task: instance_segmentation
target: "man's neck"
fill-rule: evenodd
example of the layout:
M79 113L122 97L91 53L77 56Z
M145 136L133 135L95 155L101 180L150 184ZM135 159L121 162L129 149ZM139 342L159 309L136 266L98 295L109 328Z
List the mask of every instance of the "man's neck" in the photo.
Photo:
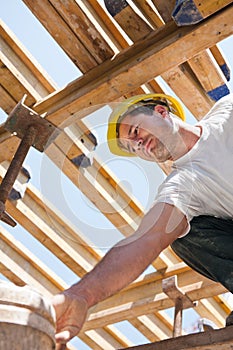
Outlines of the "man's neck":
M179 134L178 139L176 144L177 146L174 153L176 155L173 160L177 160L178 159L190 151L194 146L200 138L200 137L202 133L202 128L199 126L188 125L186 124L185 126L181 125L178 134Z

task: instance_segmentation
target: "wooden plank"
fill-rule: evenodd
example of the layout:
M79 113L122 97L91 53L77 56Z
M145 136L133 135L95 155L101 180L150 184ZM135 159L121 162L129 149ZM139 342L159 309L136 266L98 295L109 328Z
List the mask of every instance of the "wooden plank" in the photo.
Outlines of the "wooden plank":
M113 53L105 41L101 37L92 24L85 15L79 8L76 2L72 0L67 1L65 5L60 1L56 1L52 2L47 0L36 2L32 0L24 0L25 3L32 12L39 20L70 58L73 62L82 72L86 72L104 60L111 57ZM72 12L76 18L69 17L68 21L67 16ZM58 13L61 12L62 16Z
M101 103L108 103L131 91L147 81L184 62L192 57L197 53L215 45L218 41L222 40L232 34L233 28L231 19L233 14L233 7L227 7L216 16L212 16L194 27L177 28L174 23L169 23L162 28L159 32L153 33L146 39L137 43L119 55L110 62L105 62L88 73L83 77L75 81L61 91L35 105L34 107L38 113L48 112L48 119L55 124L59 125L67 120L67 124L71 124L75 120L84 117L86 108L91 105L98 109ZM163 61L161 65L161 58L166 57ZM169 55L172 49L173 55ZM186 48L185 52L183 49L184 45ZM198 42L195 37L199 38ZM130 80L130 87L128 83Z
M74 34L72 30L67 24L59 15L50 2L46 0L40 1L25 0L24 2L27 6L32 12L39 20L46 29L57 42L63 49L68 56L77 67L82 71L87 71L92 68L97 64L95 60L92 56L79 40ZM69 40L66 39L69 38ZM78 76L78 70L77 73Z
M8 114L9 113L10 113L12 109L13 109L17 102L0 83L0 93L1 97L0 106L3 111Z
M5 140L2 134L3 139L1 143L0 144L0 162L1 164L4 160L8 160L10 161L13 157L20 143L20 139L15 136L10 136L8 132L7 134L7 138ZM1 140L1 136L0 138Z
M207 94L212 100L216 101L225 95L230 93L229 89L226 84L226 80L221 69L219 67L210 51L204 51L199 54L195 55L191 60L188 60L188 63L192 69L194 73L200 82L204 90Z
M172 337L173 320L167 318L165 312L162 317L159 312L154 314L151 314L139 316L137 319L133 319L130 321L132 325L136 328L151 342L157 341L170 338Z
M152 31L153 27L148 24L143 20L142 16L146 16L147 20L149 17L149 11L152 16L150 18L152 21L157 19L156 24L153 28L158 28L159 23L161 26L161 21L148 4L144 2L136 2L136 11L124 0L119 1L115 2L111 0L106 0L105 5L109 13L120 26L123 30L125 34L128 38L134 42L145 36ZM159 92L163 93L163 91L159 84L153 80L147 82L147 88L151 93L155 92ZM143 94L146 92L143 84L142 86L126 94L125 97L129 97L134 95ZM139 11L139 8L143 10L143 13Z
M230 79L230 74L231 74L229 65L228 64L221 49L218 45L216 45L212 47L211 46L210 50L215 59L219 66L225 76L228 82Z
M220 10L233 2L230 0L200 0L202 1L194 0L190 1L188 0L178 1L173 11L172 16L176 23L179 26L196 24L204 19Z
M46 96L51 92L55 90L55 88L50 81L48 76L46 77L46 75L42 68L40 69L31 56L5 24L0 20L0 46L1 50L0 55L0 82L3 89L16 101L20 100L24 94L28 94L26 103L30 106L40 99ZM8 111L9 106L6 106L6 111Z
M119 51L123 48L129 47L128 46L128 42L124 35L120 32L119 27L118 29L110 16L109 16L105 6L101 6L101 3L98 2L98 0L76 0L80 7L85 6L83 10L85 10L85 11L89 17L93 16L104 32L118 50Z
M126 1L122 0L123 1L118 1L117 6L112 6L115 4L114 2L110 0L111 1L105 1L106 6L109 12L114 18L117 22L124 30L129 37L132 38L135 34L136 33L142 33L143 36L146 33L150 32L150 26L144 21L142 19L128 4Z
M64 5L64 1L58 0L49 0L52 5L69 26L88 51L94 58L98 64L112 57L114 53L108 44L103 38L97 30L93 23L91 22L86 13L83 12L76 1L72 0L67 1Z
M233 325L225 328L217 330L211 330L207 332L196 333L167 340L163 340L163 341L151 344L147 344L135 347L131 347L127 349L136 350L187 350L231 350L232 348L233 337L232 335L233 329Z
M134 2L137 7L142 13L143 15L149 23L153 28L154 29L156 29L162 26L164 23L163 19L159 16L156 8L154 7L153 6L153 2L137 0L134 0ZM169 1L164 2L167 4L168 2Z
M194 3L196 7L197 7L203 18L205 18L210 15L220 10L226 6L233 3L232 2L231 0L203 0L199 1L197 0L193 0Z
M45 96L53 92L57 88L55 83L47 73L38 63L28 51L17 38L14 34L2 20L0 20L0 35L2 39L5 43L11 49L15 56L17 56L18 60L22 62L28 69L38 80L37 85L37 89L39 93L39 87L42 91L46 91L41 96ZM12 55L8 58L12 59ZM21 67L21 65L18 66Z
M165 80L168 85L181 100L186 100L185 104L188 109L193 115L197 120L201 120L203 117L210 109L214 105L214 101L209 98L205 93L197 78L194 75L187 63L184 63L177 68L171 69L163 74L162 76Z
M25 81L23 74L23 69L21 72L16 69L6 57L3 57L3 53L1 53L0 62L0 80L1 86L4 91L7 91L10 98L8 101L12 102L12 100L17 101L21 100L23 95L28 94L26 101L28 106L32 106L39 98L39 94L35 93L35 91L32 91L32 86ZM7 105L7 109L4 108L4 102L5 101L1 102L1 107L6 111L9 109ZM21 84L22 81L26 84Z
M173 10L175 6L176 0L170 0L166 1L162 0L152 0L152 1L160 15L165 23L170 21L171 19L171 15Z
M205 318L211 320L216 326L220 328L225 326L225 320L227 316L227 314L225 310L221 307L221 303L222 299L221 300L220 295L216 301L214 296L214 298L210 298L204 299L200 302L198 303L197 310L198 314L203 318Z
M72 159L82 154L82 152L73 141L72 138L69 137L66 132L61 132L58 136L55 141L57 147L63 150L64 154L68 157L66 158Z
M18 241L6 230L2 227L0 227L0 247L1 263L2 265L1 269L1 273L11 280L13 283L18 284L18 280L21 281L20 285L24 285L27 284L35 288L39 291L44 295L48 297L59 292L68 286L34 255L24 246ZM3 267L9 271L5 275L5 271L2 267ZM10 276L10 270L12 274ZM15 279L15 273L17 277Z

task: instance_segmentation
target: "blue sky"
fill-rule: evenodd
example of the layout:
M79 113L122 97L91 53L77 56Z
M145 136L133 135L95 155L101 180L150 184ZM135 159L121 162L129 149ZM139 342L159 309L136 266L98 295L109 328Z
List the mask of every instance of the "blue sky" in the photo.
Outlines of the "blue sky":
M104 251L121 238L121 235L71 183L59 170L55 168L47 158L31 148L25 163L30 165L32 172L32 183L71 220L82 231L90 237L94 244L103 249ZM79 71L31 13L21 0L0 0L1 6L1 18L15 34L22 43L51 77L60 89L81 75ZM148 208L152 202L158 185L163 180L163 173L153 164L149 164L139 160L116 159L106 154L105 163L115 172L121 181L134 196L139 199L144 207ZM7 230L11 233L60 276L69 284L75 282L77 277L43 247L36 242L24 229L18 225L13 229L7 226ZM103 112L97 112L94 117L86 118L90 124L95 118L95 127L92 132L97 136L100 145L104 148L105 140L106 121L102 121ZM222 49L230 67L233 67L233 56L232 52L233 38L230 37L219 44ZM134 330L130 328L129 335L140 344L146 340ZM188 122L195 123L194 119L187 110ZM6 115L0 111L0 121L4 122ZM232 77L228 85L232 93L233 90ZM79 349L86 349L85 344L79 343ZM47 181L47 174L53 181ZM171 93L170 89L166 86L167 93ZM196 320L196 314L190 318ZM93 219L90 225L90 214ZM109 110L105 110L106 118ZM59 194L56 188L60 189ZM125 330L125 323L122 323Z

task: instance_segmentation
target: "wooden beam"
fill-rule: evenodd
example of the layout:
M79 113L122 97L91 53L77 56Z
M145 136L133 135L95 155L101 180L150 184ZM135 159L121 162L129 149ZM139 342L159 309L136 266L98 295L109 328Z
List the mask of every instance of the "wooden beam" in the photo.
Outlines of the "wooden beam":
M3 111L7 113L7 114L11 112L16 104L17 101L9 94L8 90L3 87L0 82L0 87L1 103L0 107L1 107Z
M172 16L175 21L179 26L196 24L204 19L220 10L233 2L230 0L200 0L194 0L190 1L188 0L178 1L173 11Z
M210 50L215 59L223 73L226 78L227 81L231 80L230 79L231 73L229 65L226 60L222 51L218 45L216 45L212 47L211 46Z
M174 92L183 102L189 110L197 120L201 120L214 104L214 103L206 94L198 80L190 68L187 64L188 63L184 63L177 68L171 69L161 75L168 85Z
M114 22L108 14L106 7L101 5L102 4L97 1L99 0L77 0L80 6L85 6L85 12L89 12L88 15L93 17L99 24L108 37L118 50L119 51L123 48L128 47L128 42L127 40L119 28L117 28Z
M1 273L3 274L14 283L18 285L23 285L27 284L35 288L48 297L59 292L68 286L45 265L23 245L12 236L7 230L0 226L0 237Z
M61 91L38 103L34 107L38 113L48 111L48 119L56 125L68 125L85 116L89 106L93 106L93 110L100 108L101 103L106 104L137 88L137 87L153 78L162 74L166 71L175 67L189 59L199 52L211 47L233 33L232 19L233 13L233 7L227 7L217 15L212 16L197 25L191 27L177 28L174 23L169 23L158 31L149 35L146 39L142 40L120 54L110 62L106 62L93 69L83 77L75 81ZM162 58L163 64L160 63Z
M201 14L203 18L203 19L220 10L226 6L233 3L232 2L231 0L219 0L204 0L200 1L196 0L193 0L193 1Z
M151 27L137 14L125 0L121 0L116 3L114 1L110 0L105 0L105 4L109 12L113 17L116 21L122 28L129 37L131 40L133 36L134 38L135 33L142 33L142 35L149 32Z
M1 19L0 21L0 44L1 50L0 54L1 70L0 81L5 90L10 92L11 97L13 97L15 101L19 101L25 93L29 94L27 102L29 106L36 102L38 100L46 96L50 93L55 91L56 87L55 83L52 80L33 58L23 45L19 41L11 30L6 25Z
M230 93L229 89L226 84L226 79L222 71L218 65L210 51L204 51L199 54L195 55L195 57L188 61L188 65L189 64L204 90L209 97L214 101L218 100L225 95Z
M164 25L164 23L163 19L159 15L157 9L154 7L153 9L153 2L147 1L134 0L134 2L137 7L142 13L143 15L153 28L156 29ZM166 3L168 3L167 0Z
M11 161L20 143L20 139L15 136L11 136L8 132L6 133L3 132L1 136L0 134L0 140L2 135L3 140L0 144L0 162L1 164L4 160L8 160Z
M233 335L233 325L225 328L217 330L212 330L204 332L192 334L170 339L151 344L147 344L134 347L126 348L132 350L181 350L179 349L186 350L219 350L228 350L232 349Z
M32 12L39 20L70 58L77 67L83 72L85 72L91 69L98 64L113 56L114 53L109 46L96 29L74 0L68 0L64 5L64 2L57 0L48 1L48 0L35 1L31 0L24 0L24 2Z
M162 316L158 311L157 313L139 316L139 317L131 320L130 323L142 333L148 340L152 342L161 340L171 338L172 336L173 321L165 314L165 311Z

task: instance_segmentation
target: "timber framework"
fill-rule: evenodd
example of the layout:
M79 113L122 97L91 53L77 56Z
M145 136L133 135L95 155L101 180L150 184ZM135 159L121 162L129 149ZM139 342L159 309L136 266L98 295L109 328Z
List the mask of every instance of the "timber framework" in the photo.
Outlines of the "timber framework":
M80 76L61 89L57 88L50 77L31 55L6 23L0 21L0 107L9 117L7 126L4 122L0 127L0 177L2 182L15 154L22 144L21 140L43 152L109 221L125 238L134 232L144 214L143 206L121 186L116 175L95 156L90 160L87 156L98 147L98 142L85 121L86 117L106 105L110 107L116 102L133 95L143 93L167 93L157 78L161 77L196 119L201 119L219 98L229 93L230 68L218 43L232 35L233 1L194 0L182 2L192 4L192 9L175 6L175 1L147 0L120 1L76 0L22 0L28 9L60 47L77 68L77 72ZM140 347L147 349L229 349L233 347L232 327L224 328L226 316L232 311L223 295L226 291L221 285L205 278L193 271L176 256L168 247L153 263L154 272L143 275L122 291L91 309L79 337L90 349L113 349L132 348L136 345L124 330L119 330L116 324L125 320L140 333L148 344ZM15 174L8 170L11 183L6 184L0 198L0 218L11 226L19 225L63 263L80 279L101 259L103 254L90 243L88 238L63 215L29 181L22 195L15 187L14 181L17 176L18 186L22 188L31 175L22 166L28 150L27 146ZM12 235L4 224L0 229L0 274L18 286L30 285L48 297L67 287L66 283ZM209 320L201 326L208 328L208 321L219 329L188 336L182 328L182 312L184 308L194 308L201 320ZM28 117L33 114L43 131L30 141L25 141L25 123L15 117L15 108L27 109ZM171 319L165 311L175 306L175 317ZM162 171L169 174L169 166L162 166Z

